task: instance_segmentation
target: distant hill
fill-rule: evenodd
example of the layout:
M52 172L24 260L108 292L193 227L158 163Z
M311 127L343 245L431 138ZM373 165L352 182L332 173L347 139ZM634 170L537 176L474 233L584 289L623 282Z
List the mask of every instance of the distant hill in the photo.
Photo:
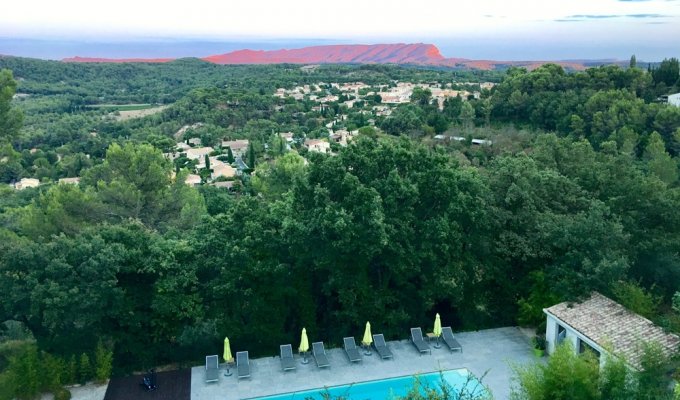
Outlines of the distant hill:
M211 55L201 59L216 64L273 64L282 63L305 64L342 63L375 64L399 64L424 65L489 70L506 68L512 66L519 66L531 69L550 62L559 64L568 69L581 70L587 67L596 65L621 63L621 61L611 60L504 61L488 60L473 60L461 58L444 58L435 45L422 43L410 44L400 44L353 45L329 45L305 47L297 49L265 50L238 50L223 54ZM62 60L66 62L91 62L104 63L145 62L155 63L173 61L169 58L154 58L114 59L100 58L74 57Z
M62 61L67 62L94 63L126 63L130 62L137 63L160 63L167 62L175 60L171 58L138 58L116 59L105 58L87 57L83 57L75 56L77 57L63 59Z

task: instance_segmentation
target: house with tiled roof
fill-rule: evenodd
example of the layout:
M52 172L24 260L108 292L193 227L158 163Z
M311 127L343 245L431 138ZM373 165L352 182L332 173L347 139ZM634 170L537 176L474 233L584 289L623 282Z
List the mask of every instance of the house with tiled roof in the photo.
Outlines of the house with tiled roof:
M543 310L547 317L546 337L548 354L552 353L558 345L565 341L571 342L575 350L581 352L592 350L603 362L607 357L599 357L604 354L613 354L624 358L627 363L636 369L640 369L640 361L644 351L643 345L655 342L659 345L666 356L675 355L680 345L680 337L666 332L649 320L627 309L620 304L594 291L589 298L580 302L563 302Z

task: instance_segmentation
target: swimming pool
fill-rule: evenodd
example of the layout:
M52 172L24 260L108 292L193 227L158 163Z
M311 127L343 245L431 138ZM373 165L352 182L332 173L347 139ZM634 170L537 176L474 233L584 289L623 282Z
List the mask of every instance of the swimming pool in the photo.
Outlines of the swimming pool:
M392 399L397 396L404 396L413 388L417 379L421 388L435 389L441 392L441 388L447 386L457 391L464 387L471 394L480 396L486 393L485 389L474 377L470 376L468 369L457 369L411 376L405 376L380 380L369 381L324 388L313 389L304 391L252 398L249 400L304 400L308 399L321 400L339 397L348 400L381 400Z

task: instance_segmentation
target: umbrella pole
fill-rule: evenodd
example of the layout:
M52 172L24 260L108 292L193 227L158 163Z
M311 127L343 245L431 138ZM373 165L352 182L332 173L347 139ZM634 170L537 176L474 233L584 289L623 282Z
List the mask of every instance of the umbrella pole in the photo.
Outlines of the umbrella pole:
M370 349L370 345L364 344L364 355L365 355L369 356L373 354L372 353Z
M438 336L437 335L436 340L434 347L438 349L442 346L440 346L440 342L439 340L440 336Z
M303 353L303 359L301 363L304 364L306 364L310 361L307 358L307 351L306 351L304 352Z

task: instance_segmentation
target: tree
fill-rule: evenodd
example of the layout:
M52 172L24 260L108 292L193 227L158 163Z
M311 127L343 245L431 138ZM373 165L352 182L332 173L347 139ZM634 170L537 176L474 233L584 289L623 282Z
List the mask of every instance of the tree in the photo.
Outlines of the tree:
M254 146L252 142L251 142L248 148L248 166L250 169L254 169L256 164L256 159Z
M235 160L231 147L227 147L227 160L229 164L233 164L235 161Z
M472 127L475 116L475 111L473 107L468 100L462 104L460 111L459 118L463 125L466 129L470 129Z
M205 168L208 171L210 171L210 159L208 154L207 154L204 156Z
M271 163L265 163L261 164L256 168L252 178L252 184L254 189L268 198L278 198L285 192L291 189L297 181L295 180L303 179L306 168L304 158L294 152L290 152Z
M0 145L2 141L12 141L17 135L22 124L23 116L19 110L11 107L11 102L16 91L17 85L10 70L2 69L0 72Z
M662 83L669 87L671 87L675 85L680 77L680 64L677 58L672 58L668 59L664 59L658 67L652 70L652 75L654 82L658 84Z
M80 383L83 384L87 383L93 376L92 363L91 365L90 359L87 353L82 353L80 357L79 364L78 374Z
M647 145L644 152L643 157L647 162L648 170L654 175L667 184L672 184L678 180L678 164L676 160L672 159L665 149L665 145L662 138L657 132L653 132L649 138Z
M637 67L636 56L633 54L630 58L629 64L629 68L635 68Z
M95 376L96 380L100 383L105 383L110 377L112 372L113 360L113 352L105 346L102 340L100 339L97 344L95 351Z
M20 355L11 358L9 368L15 390L16 396L20 399L34 399L39 392L41 379L40 364L37 347L32 343L24 348Z
M429 106L431 101L432 94L430 90L426 88L415 87L410 98L410 101L422 107L425 106Z

